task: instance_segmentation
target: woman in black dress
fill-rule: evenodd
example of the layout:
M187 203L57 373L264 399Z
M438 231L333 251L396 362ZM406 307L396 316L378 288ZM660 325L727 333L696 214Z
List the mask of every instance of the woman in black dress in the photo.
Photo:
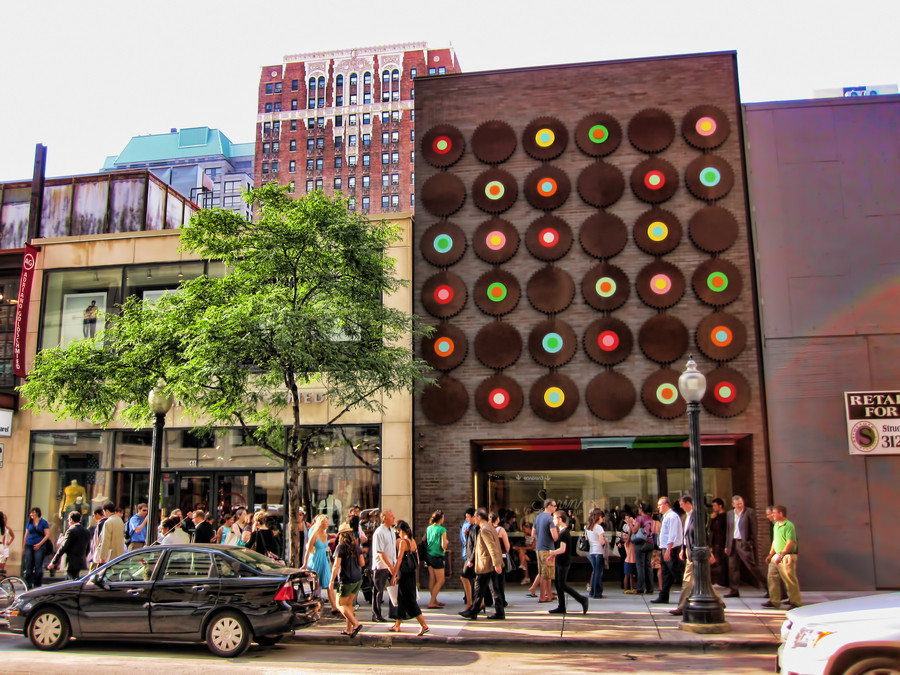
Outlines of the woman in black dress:
M260 510L255 513L252 532L247 543L247 548L269 557L278 558L278 549L276 540L273 533L267 526L267 522L268 512Z
M400 633L401 620L415 618L421 627L418 636L425 635L429 630L417 601L417 588L418 552L411 528L406 521L400 520L396 526L400 536L398 543L398 554L392 573L392 584L396 584L398 589L397 616L396 622L389 630Z

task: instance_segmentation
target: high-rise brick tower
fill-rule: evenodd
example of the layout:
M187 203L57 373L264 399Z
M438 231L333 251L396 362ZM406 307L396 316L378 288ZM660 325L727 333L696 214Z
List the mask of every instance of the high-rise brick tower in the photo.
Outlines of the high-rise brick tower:
M288 185L299 195L319 188L330 194L341 192L351 200L351 207L364 213L408 212L414 210L414 78L460 72L453 48L429 49L425 43L406 43L355 49L287 55L280 65L262 67L259 89L254 183L260 185L270 182Z

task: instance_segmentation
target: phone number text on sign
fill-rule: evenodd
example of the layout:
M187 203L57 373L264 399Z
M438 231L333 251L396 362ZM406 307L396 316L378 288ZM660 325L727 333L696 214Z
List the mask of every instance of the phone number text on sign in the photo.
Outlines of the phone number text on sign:
M883 391L879 392L845 392L845 405L847 416L847 425L850 454L900 454L900 391Z

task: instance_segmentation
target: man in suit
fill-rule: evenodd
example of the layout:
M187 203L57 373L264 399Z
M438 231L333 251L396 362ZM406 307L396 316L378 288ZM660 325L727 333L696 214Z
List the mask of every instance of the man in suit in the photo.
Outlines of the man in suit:
M742 567L751 576L755 585L760 588L766 588L766 581L757 567L756 554L756 547L757 525L754 509L745 506L742 496L735 495L732 501L733 509L727 513L726 528L726 541L725 554L728 560L730 592L724 597L739 597L739 592Z
M106 517L100 537L99 548L96 555L98 564L103 564L120 556L124 553L125 546L124 541L124 522L116 513L115 503L108 501L103 504L103 510Z
M82 571L87 569L87 555L90 545L91 536L87 529L81 525L81 513L77 511L71 511L68 517L69 526L63 537L62 542L47 568L52 570L57 566L62 555L66 555L67 580L74 580L80 577Z
M683 610L692 591L693 585L693 563L691 556L694 543L693 522L694 514L691 495L683 495L680 500L680 504L686 515L683 526L683 544L679 556L684 563L684 570L680 595L677 609L670 610L670 614L678 616L683 615Z
M477 537L474 549L474 558L472 562L476 576L474 586L473 603L471 609L459 613L465 618L472 620L476 619L489 589L494 602L495 613L487 617L491 619L505 619L505 610L499 589L498 576L502 572L503 564L501 549L498 535L496 531L490 524L487 509L481 508L476 513L475 525L478 529Z

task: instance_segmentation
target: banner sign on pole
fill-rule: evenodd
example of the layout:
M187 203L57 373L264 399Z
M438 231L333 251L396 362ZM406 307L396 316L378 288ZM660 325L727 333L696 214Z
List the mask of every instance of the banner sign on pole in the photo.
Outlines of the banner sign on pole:
M35 271L37 255L40 250L26 243L20 282L14 327L13 346L13 371L16 376L26 377L25 358L25 342L27 327L31 292Z

